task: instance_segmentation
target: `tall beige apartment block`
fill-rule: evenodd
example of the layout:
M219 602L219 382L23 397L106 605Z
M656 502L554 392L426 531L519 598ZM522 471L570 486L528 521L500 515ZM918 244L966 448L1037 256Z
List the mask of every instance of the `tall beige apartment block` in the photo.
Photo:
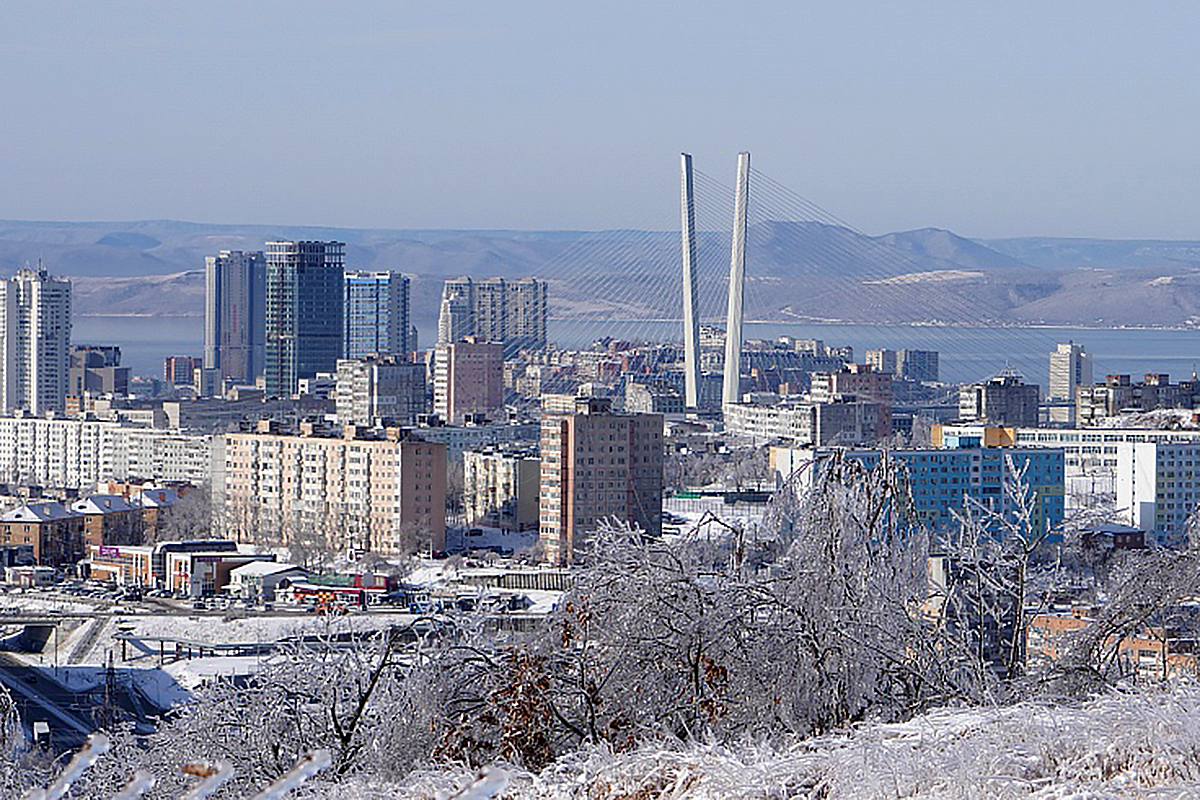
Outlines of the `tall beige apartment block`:
M462 424L469 415L492 417L503 408L503 344L469 336L457 342L437 344L434 355L434 413L450 424Z
M652 534L661 531L663 480L663 415L613 413L608 398L579 398L573 414L544 414L541 425L541 476L539 533L545 561L560 565L570 564L583 554L589 538L603 519L626 521Z
M534 448L490 448L486 450L467 451L463 453L463 492L467 523L512 531L536 530L539 526L538 501L540 474L540 461Z
M222 438L221 470L214 470L214 498L225 534L242 542L304 544L332 549L393 555L444 550L445 535L446 445L419 441L392 427L383 438L363 439L361 429L346 425L341 436L318 435L311 425L301 425L301 435L282 435L264 432L228 434Z

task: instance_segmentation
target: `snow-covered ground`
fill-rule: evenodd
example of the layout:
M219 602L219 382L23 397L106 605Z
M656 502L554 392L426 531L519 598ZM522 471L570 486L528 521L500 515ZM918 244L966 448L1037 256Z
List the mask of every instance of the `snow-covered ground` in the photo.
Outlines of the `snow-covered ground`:
M664 499L664 533L670 536L677 535L722 538L729 535L730 526L752 533L759 529L768 510L768 504L743 502L727 504L719 497L684 498L672 497ZM672 522L672 516L683 522Z
M80 662L102 664L112 651L115 663L133 666L143 666L159 662L159 642L151 637L167 637L205 645L253 645L278 641L292 637L376 630L387 627L411 623L416 617L406 613L389 611L374 613L357 613L340 616L308 615L238 617L215 615L128 615L100 621L104 628ZM60 649L60 653L69 653L86 630L82 628L66 640ZM166 660L173 660L174 644L169 642L165 646Z
M173 680L177 687L190 692L206 682L219 677L230 677L254 674L260 667L267 657L251 656L222 656L187 659L168 664L161 669Z
M447 527L446 532L446 553L466 552L473 550L495 550L512 553L532 548L538 543L538 530L517 532L479 526L470 527Z
M4 615L34 614L41 613L95 613L100 606L96 603L72 599L58 594L29 591L21 593L0 593L0 624Z
M1076 707L1030 703L994 709L938 710L899 724L864 724L847 733L799 741L787 748L709 745L671 751L647 747L618 755L602 747L561 759L537 776L500 764L511 776L505 800L652 798L702 800L821 797L830 800L901 798L1036 798L1040 800L1101 800L1109 798L1200 798L1200 689L1183 688L1172 691L1107 695ZM386 786L353 783L315 792L315 798L425 798L452 793L471 781L468 771L450 768L416 773L402 784Z
M162 669L155 667L116 668L115 675L118 683L131 682L135 683L144 696L161 709L184 703L191 699L190 690L200 683L199 679L186 681L179 675L169 669ZM45 674L61 685L73 691L80 692L99 690L104 686L106 678L106 668L92 665L76 666L51 667Z

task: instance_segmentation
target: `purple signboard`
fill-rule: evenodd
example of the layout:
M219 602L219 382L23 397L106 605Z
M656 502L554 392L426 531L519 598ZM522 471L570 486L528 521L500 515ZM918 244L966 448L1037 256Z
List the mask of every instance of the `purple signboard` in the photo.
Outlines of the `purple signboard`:
M101 557L120 557L120 551L118 547L106 546L99 546L98 552Z

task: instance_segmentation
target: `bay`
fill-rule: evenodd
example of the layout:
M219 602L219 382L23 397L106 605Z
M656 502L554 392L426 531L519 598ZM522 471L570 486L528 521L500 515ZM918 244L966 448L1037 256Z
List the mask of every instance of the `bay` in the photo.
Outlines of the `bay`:
M851 346L860 362L866 348L917 349L939 351L942 380L957 383L984 380L1011 366L1029 382L1047 384L1048 356L1058 342L1082 343L1093 358L1093 379L1100 382L1105 374L1130 374L1137 380L1147 373L1168 373L1175 381L1190 376L1200 360L1200 329L1041 327L989 327L942 325L865 325L836 322L749 322L744 325L744 339L774 339L785 335L800 339L820 339L830 346ZM163 358L169 355L202 355L203 321L201 317L110 316L88 315L73 318L73 342L120 345L123 361L136 375L161 376ZM550 319L549 338L564 348L580 348L604 337L632 341L682 341L680 320ZM436 331L422 329L419 336L426 346L436 338Z

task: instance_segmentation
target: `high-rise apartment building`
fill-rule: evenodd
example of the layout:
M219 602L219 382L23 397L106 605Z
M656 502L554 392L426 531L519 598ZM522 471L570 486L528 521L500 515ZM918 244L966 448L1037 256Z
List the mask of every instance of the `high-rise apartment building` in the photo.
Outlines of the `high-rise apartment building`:
M381 422L404 425L415 423L417 416L428 412L426 389L426 366L422 363L410 362L398 356L372 356L359 359L343 359L338 362L335 402L339 423L368 426Z
M548 297L547 282L531 278L523 278L507 282L505 349L509 353L515 353L525 349L544 349L547 342Z
M205 335L203 367L219 371L221 378L249 385L263 372L265 354L266 260L262 251L226 251L206 258Z
M503 349L500 343L479 340L471 335L460 341L451 343L438 343L434 353L434 412L443 420L451 424L462 424L469 415L492 417L503 407Z
M1080 387L1092 385L1092 360L1090 355L1085 352L1083 345L1072 342L1057 344L1056 350L1049 355L1049 370L1048 399L1052 401L1069 401L1069 405L1062 407L1052 406L1049 411L1051 422L1074 422L1075 403Z
M1036 427L1038 423L1038 409L1040 397L1040 387L1035 384L1026 384L1014 373L1006 371L984 383L962 386L959 392L959 419L965 422L974 422L1015 427Z
M268 398L289 396L296 392L300 378L314 378L318 372L333 373L342 353L344 290L344 244L339 242L301 241L267 242L266 340L265 351L265 393Z
M864 363L873 368L875 372L889 374L893 375L897 374L897 354L895 350L887 349L867 349L864 354Z
M902 349L896 353L896 374L903 379L920 382L937 382L939 378L939 355L938 351Z
M69 389L71 315L71 285L68 281L51 278L44 269L20 269L16 275L0 283L0 352L4 356L0 368L0 412L9 413L21 409L38 415L64 411Z
M404 357L416 348L415 331L410 324L410 278L395 272L352 271L344 274L344 357L353 359L373 355L389 354Z
M532 278L513 280L494 278L479 280L465 277L445 281L439 318L439 342L453 342L470 335L483 340L503 342L506 357L524 349L544 348L547 340L547 282Z
M502 278L489 278L475 281L473 285L472 320L472 329L471 334L485 341L505 342L508 334L507 317L507 282Z
M567 564L577 559L589 538L603 519L623 520L653 534L661 531L663 472L663 417L659 414L614 414L607 398L579 398L574 413L543 415L541 426L541 487L539 503L539 533L545 560L555 564Z
M163 376L165 381L179 387L193 385L195 378L195 370L203 368L203 360L192 356L177 355L165 357Z

